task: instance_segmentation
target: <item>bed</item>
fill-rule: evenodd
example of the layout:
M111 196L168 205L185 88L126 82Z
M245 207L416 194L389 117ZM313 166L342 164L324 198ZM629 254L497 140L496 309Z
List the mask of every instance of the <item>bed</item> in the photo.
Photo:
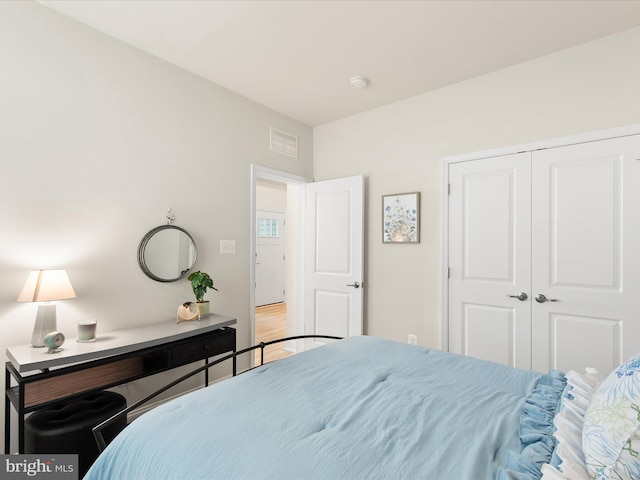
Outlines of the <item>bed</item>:
M542 374L439 351L366 336L351 337L271 363L167 402L136 419L106 447L84 478L88 480L241 479L499 479L544 479L557 480L589 478L589 460L596 468L604 457L586 459L581 449L584 420L602 385L594 372L582 374L554 371ZM595 439L592 445L603 445L604 439ZM626 472L633 468L623 461ZM639 478L631 476L597 478Z

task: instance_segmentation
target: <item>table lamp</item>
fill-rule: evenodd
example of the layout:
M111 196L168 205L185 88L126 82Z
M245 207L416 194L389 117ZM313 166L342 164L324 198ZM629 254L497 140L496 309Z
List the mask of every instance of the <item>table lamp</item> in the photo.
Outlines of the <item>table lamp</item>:
M65 270L37 270L30 273L24 286L16 301L46 302L38 306L37 316L31 342L33 347L44 347L43 339L49 333L57 330L56 309L55 303L50 303L51 301L75 298L76 296Z

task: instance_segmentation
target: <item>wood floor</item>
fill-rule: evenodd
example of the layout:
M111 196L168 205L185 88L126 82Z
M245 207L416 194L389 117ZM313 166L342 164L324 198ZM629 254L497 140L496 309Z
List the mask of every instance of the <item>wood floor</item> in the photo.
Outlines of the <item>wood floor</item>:
M286 335L286 303L279 303L255 308L255 330L256 334L255 343L265 342L285 337ZM283 342L266 347L264 351L264 359L265 363L291 355L293 353L284 349L285 343ZM260 350L256 350L255 357L256 366L260 364Z

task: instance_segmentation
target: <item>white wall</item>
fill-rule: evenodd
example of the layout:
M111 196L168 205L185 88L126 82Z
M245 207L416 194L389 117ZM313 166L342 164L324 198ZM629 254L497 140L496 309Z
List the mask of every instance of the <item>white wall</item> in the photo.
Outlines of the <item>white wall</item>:
M75 322L82 318L98 318L101 332L174 319L178 305L194 295L186 279L171 284L158 283L144 276L137 264L137 245L148 230L164 222L164 212L171 206L178 225L191 232L199 248L196 268L209 272L221 292L208 294L214 311L238 318L239 348L249 344L249 297L250 167L253 163L303 176L312 176L312 129L78 23L34 2L0 2L0 189L0 352L10 345L29 344L36 313L36 304L15 302L30 269L66 268L78 298L58 304L59 329L69 337L75 336ZM268 142L270 125L292 133L299 137L299 159L271 153ZM219 255L219 239L236 239L236 255Z
M256 209L277 212L286 212L287 206L287 186L286 184L264 179L258 178L256 182Z
M441 260L441 157L449 155L640 123L640 27L628 31L433 92L318 127L314 129L314 179L319 180L363 173L367 176L366 333L406 342L408 333L418 334L418 344L440 348ZM381 195L412 191L422 191L421 241L419 245L381 244Z

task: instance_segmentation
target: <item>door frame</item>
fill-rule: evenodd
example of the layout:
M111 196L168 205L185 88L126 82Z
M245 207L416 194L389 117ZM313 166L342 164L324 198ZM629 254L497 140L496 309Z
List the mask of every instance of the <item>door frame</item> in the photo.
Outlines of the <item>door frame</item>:
M255 338L255 286L256 277L255 266L256 244L256 186L258 178L284 183L288 185L303 186L314 181L313 179L270 168L252 164L250 182L250 241L249 256L250 274L249 278L250 304L250 312L249 317L251 345ZM297 240L297 263L295 267L296 282L299 287L296 292L295 299L296 308L293 313L296 323L296 331L302 331L304 326L301 322L304 318L304 272L305 218L304 189L300 189L298 197ZM251 355L251 366L254 367L254 356Z
M441 286L441 350L449 351L449 330L448 326L449 312L449 260L449 224L448 220L449 214L449 165L455 163L513 154L517 153L571 145L627 136L640 134L640 124L626 126L554 138L497 148L443 157L442 162L441 213L442 255Z

